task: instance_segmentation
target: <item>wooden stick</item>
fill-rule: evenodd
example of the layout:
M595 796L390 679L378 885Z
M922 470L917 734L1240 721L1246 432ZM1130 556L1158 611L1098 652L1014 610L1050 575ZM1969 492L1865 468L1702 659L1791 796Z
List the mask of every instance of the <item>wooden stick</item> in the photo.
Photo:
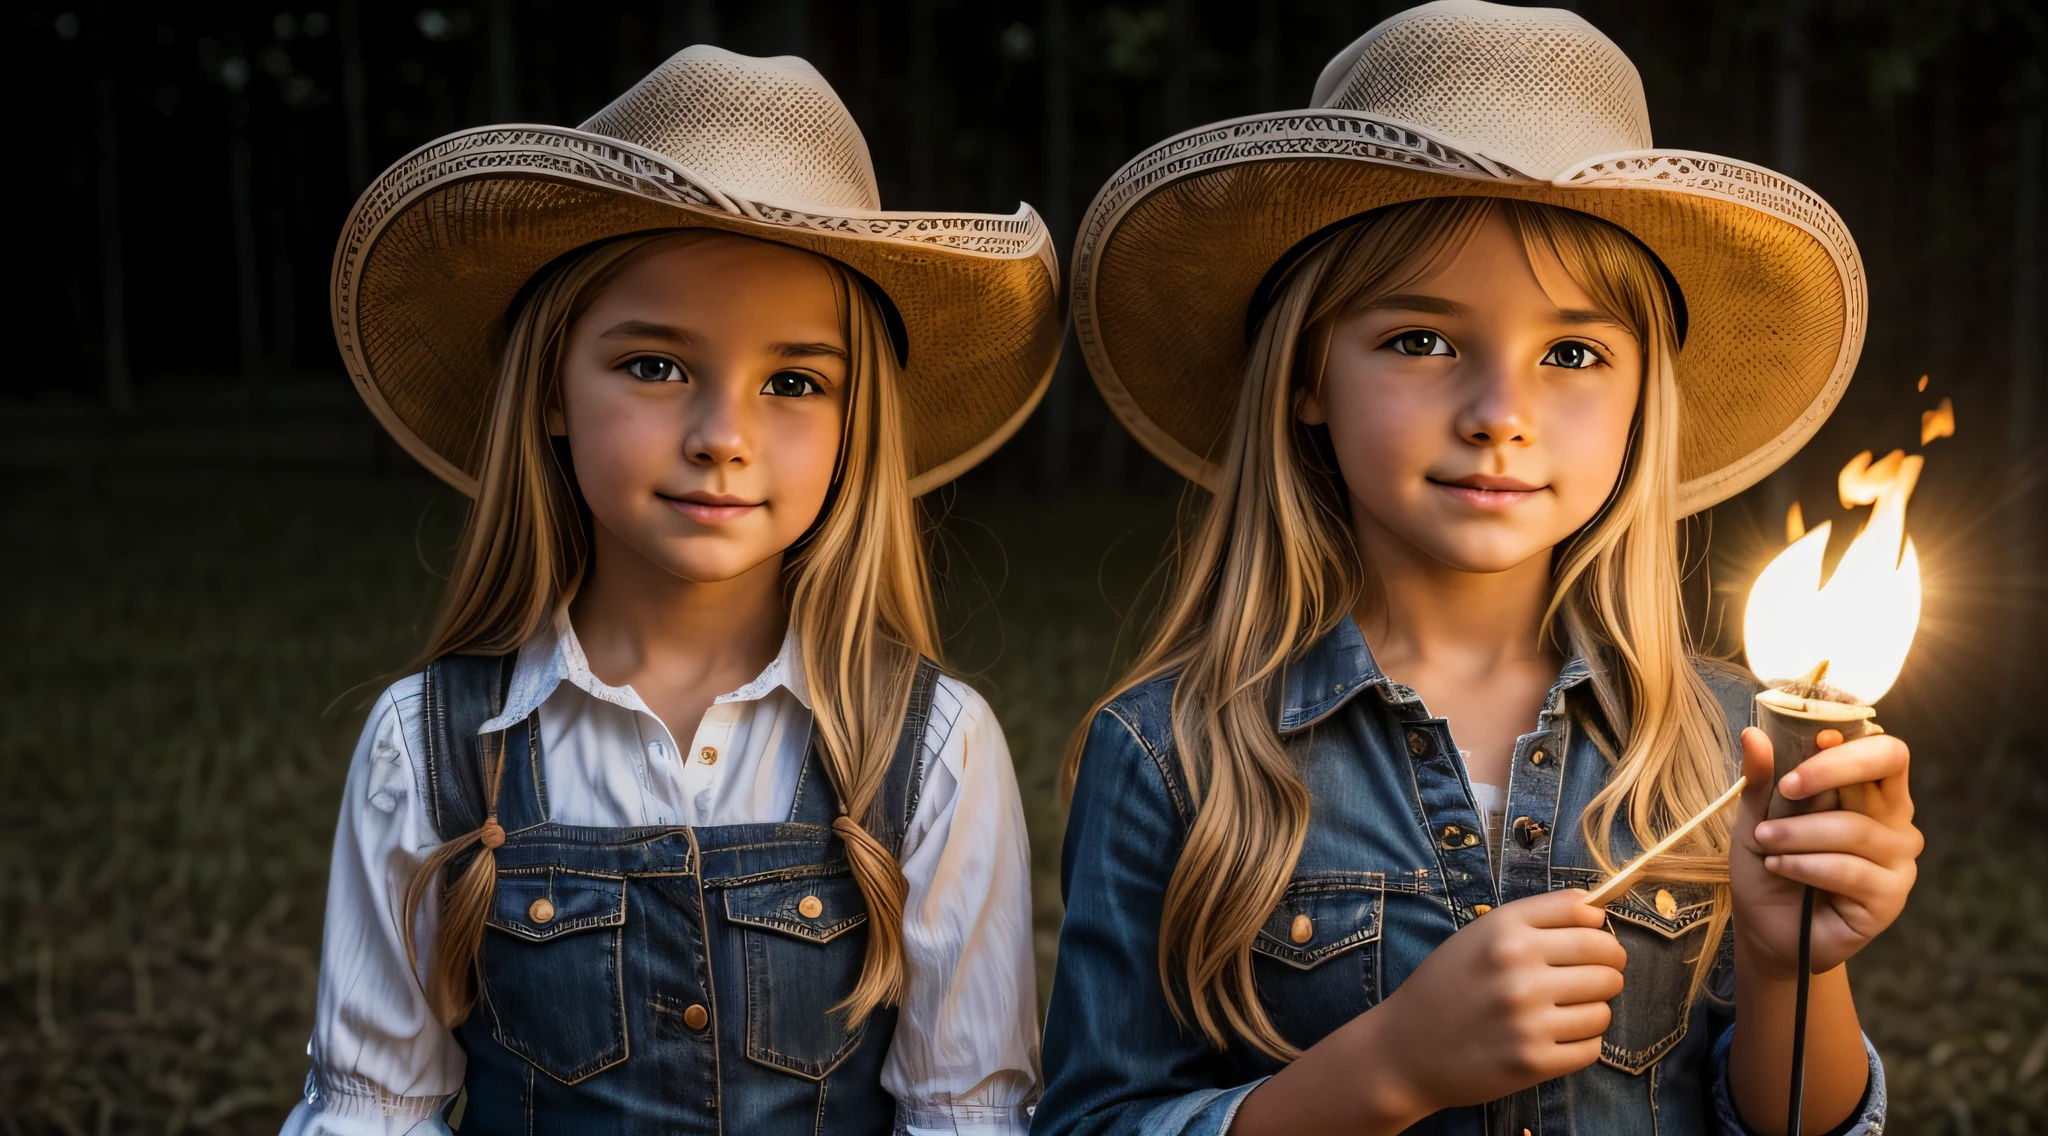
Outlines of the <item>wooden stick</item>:
M1641 872L1701 824L1718 813L1737 798L1746 785L1746 777L1739 778L1716 800L1596 888L1584 901L1588 905L1605 907L1629 889Z

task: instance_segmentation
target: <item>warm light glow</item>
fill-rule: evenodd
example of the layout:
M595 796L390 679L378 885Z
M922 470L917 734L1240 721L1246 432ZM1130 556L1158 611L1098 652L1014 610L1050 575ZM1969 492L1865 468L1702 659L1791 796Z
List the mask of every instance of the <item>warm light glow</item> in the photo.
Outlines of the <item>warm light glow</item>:
M1806 532L1802 510L1799 502L1795 500L1789 506L1786 517L1786 539L1788 544L1798 541Z
M1840 490L1845 505L1875 504L1871 518L1843 555L1832 576L1823 584L1822 567L1832 523L1823 523L1791 544L1765 568L1752 586L1744 618L1745 651L1750 670L1765 682L1796 679L1828 661L1825 682L1871 705L1889 690L1903 665L1915 633L1921 605L1921 583L1917 555L1905 531L1905 509L1925 459L1895 451L1874 465L1868 452L1859 455L1841 471Z

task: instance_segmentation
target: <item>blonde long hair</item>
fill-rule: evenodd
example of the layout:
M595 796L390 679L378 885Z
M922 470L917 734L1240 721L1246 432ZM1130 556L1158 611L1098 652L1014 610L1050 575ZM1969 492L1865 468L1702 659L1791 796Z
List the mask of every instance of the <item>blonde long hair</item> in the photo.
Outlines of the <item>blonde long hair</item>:
M909 487L896 358L883 312L851 271L827 259L849 353L849 400L833 491L815 525L783 565L783 584L813 701L816 745L840 808L832 828L842 839L869 913L867 950L859 982L841 1006L853 1023L900 997L904 967L902 924L906 885L894 855L862 826L891 762L919 657L940 657L921 539ZM699 230L637 235L587 249L544 271L529 288L510 323L501 352L478 495L464 529L440 614L414 669L451 654L508 655L534 636L577 589L589 560L588 517L561 448L547 431L546 411L556 400L564 346L573 325L640 250L655 242L710 234ZM481 828L443 843L417 870L404 898L407 955L417 968L414 928L425 898L441 885L438 923L425 986L430 1009L451 1028L474 1007L473 971L496 878L495 848L505 839L495 815L501 756L487 743L483 757L488 818ZM479 849L455 879L444 880L449 863L475 846Z
M1281 900L1303 846L1311 798L1276 729L1274 716L1285 668L1353 610L1383 602L1353 537L1344 486L1315 430L1297 421L1298 396L1321 379L1321 349L1335 320L1428 278L1463 246L1490 214L1504 216L1532 256L1546 254L1644 344L1645 376L1623 472L1601 511L1553 553L1553 593L1540 628L1546 644L1589 661L1596 703L1615 737L1593 734L1613 769L1581 821L1600 868L1612 872L1611 831L1621 811L1644 844L1708 804L1728 784L1729 738L1721 710L1692 666L1680 598L1675 315L1660 268L1634 239L1600 219L1559 208L1499 198L1427 199L1380 210L1334 233L1302 257L1280 281L1249 355L1217 492L1186 547L1156 630L1125 679L1094 710L1147 680L1178 673L1170 718L1179 765L1198 807L1166 893L1157 967L1175 1008L1221 1050L1231 1034L1279 1060L1300 1054L1276 1029L1257 998L1251 948L1258 931ZM1715 884L1714 909L1694 971L1695 987L1705 977L1727 918L1726 821L1718 817L1692 835L1661 877ZM1068 784L1078 769L1086 721L1067 749Z

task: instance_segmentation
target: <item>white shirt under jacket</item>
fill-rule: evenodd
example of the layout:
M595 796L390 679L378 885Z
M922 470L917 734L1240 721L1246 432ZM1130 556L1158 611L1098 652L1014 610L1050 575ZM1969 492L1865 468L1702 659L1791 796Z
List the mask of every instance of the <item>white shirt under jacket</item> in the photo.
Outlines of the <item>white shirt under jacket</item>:
M988 704L968 686L943 676L936 687L926 738L927 752L938 752L904 843L906 994L880 1079L898 1103L898 1123L914 1132L1023 1134L1039 1086L1036 990L1031 929L1029 851L1015 776L1001 729ZM307 1095L284 1125L284 1136L353 1136L446 1133L436 1113L462 1084L466 1058L449 1031L434 1020L406 958L400 928L406 883L438 842L422 791L422 678L416 674L392 685L375 703L352 759L334 845ZM577 826L723 825L781 820L790 810L810 731L811 712L794 633L758 678L716 700L684 747L630 687L610 687L593 676L566 613L519 653L504 714L482 727L494 731L538 711L551 819ZM434 937L432 909L423 912L415 935L423 953ZM720 755L711 765L696 759L708 746Z

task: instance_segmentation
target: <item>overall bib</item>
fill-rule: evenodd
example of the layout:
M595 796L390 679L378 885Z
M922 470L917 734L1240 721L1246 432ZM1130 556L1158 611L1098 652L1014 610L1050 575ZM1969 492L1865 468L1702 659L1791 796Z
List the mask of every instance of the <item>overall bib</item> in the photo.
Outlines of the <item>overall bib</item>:
M512 660L453 655L427 667L425 773L435 827L443 840L473 832L487 817L483 749L503 745L497 814L507 840L496 850L497 880L478 952L478 1002L454 1034L467 1055L460 1133L601 1134L886 1133L894 1126L895 1101L879 1082L898 1012L884 1005L852 1029L836 1006L854 990L865 958L868 914L841 840L832 830L836 801L814 744L807 749L790 815L782 822L690 827L591 828L550 822L537 715L494 735L478 735L479 727L499 712ZM864 827L896 854L917 806L927 758L923 738L938 670L927 660L919 665L894 756ZM469 861L450 864L451 880Z

